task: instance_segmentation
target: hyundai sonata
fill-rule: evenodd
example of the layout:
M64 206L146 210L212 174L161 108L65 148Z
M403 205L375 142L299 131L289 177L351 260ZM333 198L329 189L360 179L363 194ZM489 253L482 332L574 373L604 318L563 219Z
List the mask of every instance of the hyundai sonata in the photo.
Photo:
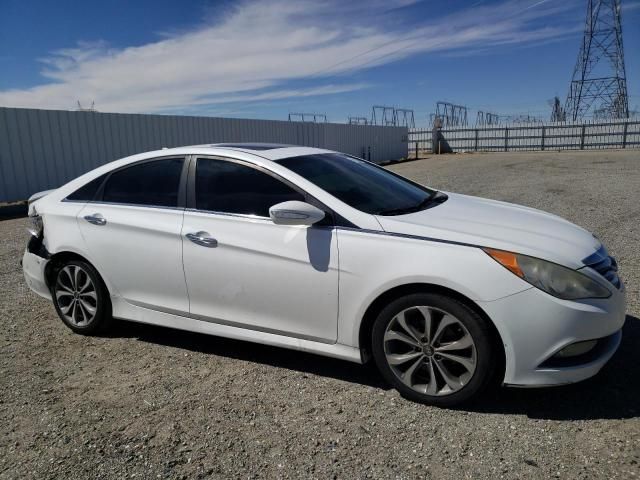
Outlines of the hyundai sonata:
M52 300L60 319L72 330L85 335L104 331L116 318L295 349L362 363L372 357L384 378L409 399L448 407L472 398L493 381L520 386L556 385L580 381L597 373L618 348L625 316L625 297L615 261L593 234L559 217L528 207L429 189L362 159L323 149L266 144L219 144L168 149L135 155L102 166L57 189L32 196L29 205L32 233L23 258L24 276L32 291Z

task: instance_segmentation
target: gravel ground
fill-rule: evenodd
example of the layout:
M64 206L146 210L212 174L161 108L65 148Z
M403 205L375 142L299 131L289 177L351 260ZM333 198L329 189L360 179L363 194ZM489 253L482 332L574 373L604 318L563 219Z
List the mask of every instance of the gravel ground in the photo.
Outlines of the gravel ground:
M384 384L372 368L296 352L124 322L108 337L90 338L74 335L61 324L50 304L29 292L22 279L19 260L26 239L24 219L0 221L0 381L0 478L311 478L640 478L640 374L638 369L640 332L640 152L603 151L599 152L461 155L439 157L392 166L395 171L438 188L520 203L557 213L597 233L619 261L628 289L629 309L621 349L597 377L575 386L534 390L500 389L475 405L462 410L446 410L409 403Z

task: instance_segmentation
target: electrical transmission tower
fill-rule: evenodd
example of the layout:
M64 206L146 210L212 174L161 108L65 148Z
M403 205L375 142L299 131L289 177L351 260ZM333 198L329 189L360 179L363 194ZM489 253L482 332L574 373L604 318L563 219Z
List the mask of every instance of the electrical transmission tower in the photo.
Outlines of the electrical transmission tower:
M410 109L398 108L395 110L396 114L396 118L397 126L404 126L410 128L415 128L415 123L414 110Z
M482 111L478 111L476 118L476 126L493 126L498 125L499 121L499 115L494 113L486 112Z
M374 105L372 108L371 125L393 126L405 126L409 128L415 128L414 110L389 106Z
M91 102L91 106L89 107L83 107L80 101L78 99L77 104L77 111L90 112L94 112L98 111L95 108L95 102L93 101Z
M555 96L553 100L549 102L552 107L552 111L550 120L553 122L566 122L566 113L564 109L558 96Z
M467 126L467 107L465 106L455 105L451 103L447 102L438 101L436 105L436 109L434 121L439 118L441 122L441 126L445 128L455 126Z
M529 114L517 114L513 115L508 115L504 117L504 122L507 124L521 125L532 124L539 124L543 123L541 119L536 117Z
M369 121L366 117L350 116L348 118L348 124L355 125L368 125Z
M316 113L289 113L288 120L290 121L310 122L315 123L327 123L327 118L326 114Z
M601 118L628 118L629 112L623 49L620 0L588 0L584 35L570 86L569 92L565 105L565 110L569 120L576 121L595 114Z
M397 120L396 111L394 107L386 106L375 105L372 107L372 111L371 124L373 125L392 126L396 126Z

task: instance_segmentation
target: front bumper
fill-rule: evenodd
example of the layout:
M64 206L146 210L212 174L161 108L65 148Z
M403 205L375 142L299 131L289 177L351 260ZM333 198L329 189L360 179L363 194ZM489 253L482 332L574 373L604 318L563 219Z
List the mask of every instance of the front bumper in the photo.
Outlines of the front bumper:
M45 270L48 260L40 256L30 252L28 248L27 248L24 253L22 260L23 271L25 280L30 289L39 295L50 300L51 300L51 293L49 288L46 283L45 276Z
M621 330L625 320L625 291L614 289L610 298L572 301L558 299L535 288L531 289L491 302L483 302L479 304L496 325L504 344L506 357L505 384L520 386L547 386L574 383L595 375L615 353L621 341ZM591 355L580 357L585 360L565 366L548 366L555 354L569 345L586 340L600 340Z

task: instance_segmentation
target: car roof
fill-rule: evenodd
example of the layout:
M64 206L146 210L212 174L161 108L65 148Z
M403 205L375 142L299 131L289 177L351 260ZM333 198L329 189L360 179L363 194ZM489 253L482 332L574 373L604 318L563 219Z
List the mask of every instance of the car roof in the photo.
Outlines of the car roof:
M165 155L170 154L215 155L228 156L233 154L233 152L240 152L253 155L264 159L273 161L294 156L311 155L325 153L335 153L329 150L311 147L282 144L268 143L221 143L219 144L209 144L188 146L172 148L163 148L161 152ZM145 156L150 156L159 152L147 152Z
M295 145L287 144L270 143L248 142L243 143L219 143L210 145L213 147L219 147L234 148L246 150L262 151L263 150L270 150L282 148L295 147Z

